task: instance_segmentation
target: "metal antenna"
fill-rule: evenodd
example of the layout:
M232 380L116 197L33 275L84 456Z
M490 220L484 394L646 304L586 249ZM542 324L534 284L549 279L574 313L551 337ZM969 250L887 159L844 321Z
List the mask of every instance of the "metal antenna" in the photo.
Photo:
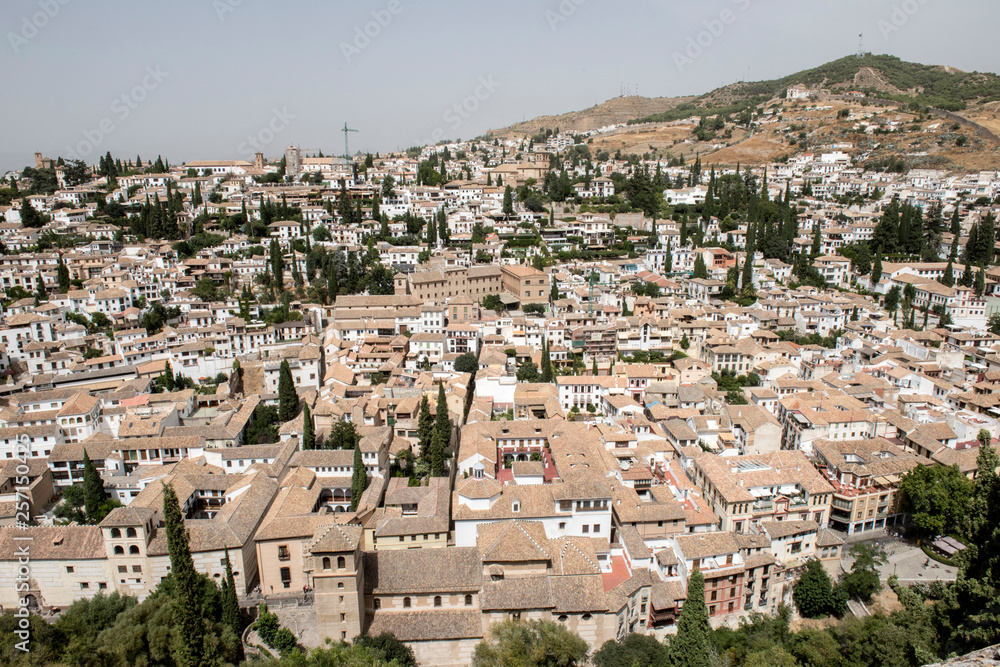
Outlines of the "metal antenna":
M346 121L342 130L345 136L345 154L344 156L346 160L350 161L350 156L348 144L348 132L358 132L358 130L348 128Z
M858 50L856 54L857 58L863 58L865 54L863 44L863 33L859 33L859 37Z

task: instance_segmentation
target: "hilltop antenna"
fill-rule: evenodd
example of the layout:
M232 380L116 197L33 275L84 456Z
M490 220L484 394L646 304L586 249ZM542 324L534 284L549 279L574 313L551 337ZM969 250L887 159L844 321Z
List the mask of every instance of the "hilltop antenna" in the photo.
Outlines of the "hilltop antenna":
M858 58L863 58L865 54L863 44L863 33L859 33L859 39L858 48L856 56Z
M348 142L348 132L358 132L358 130L348 128L346 121L342 130L345 136L345 153L344 157L349 163L351 159L349 151Z

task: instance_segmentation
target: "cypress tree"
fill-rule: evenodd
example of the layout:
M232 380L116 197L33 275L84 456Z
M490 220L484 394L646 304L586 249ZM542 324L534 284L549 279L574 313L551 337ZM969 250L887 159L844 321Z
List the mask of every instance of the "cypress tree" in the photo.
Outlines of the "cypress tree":
M947 266L941 281L942 284L948 287L953 287L955 282L954 277L953 264L952 260L949 259Z
M687 596L677 623L677 635L670 644L670 651L673 664L677 667L711 667L711 647L710 636L711 632L705 600L704 577L700 571L696 571L689 576Z
M596 359L596 355L592 361L592 368L591 372L594 377L598 376L599 370L598 372L598 367Z
M315 449L315 430L313 420L311 416L308 404L305 404L303 408L303 424L302 445L301 449L306 450L310 450Z
M429 463L430 463L431 455L430 449L434 431L434 417L430 410L428 397L424 394L421 399L420 410L418 420L418 441L420 454L420 458Z
M367 476L359 443L356 442L354 449L353 469L351 487L351 511L356 510L361 497L367 485Z
M202 620L202 591L194 566L190 550L188 533L184 525L177 496L171 485L165 484L163 490L163 513L171 567L170 575L174 580L179 603L175 620L178 634L176 661L179 667L200 667L202 663L204 630Z
M289 421L295 417L298 407L298 396L294 386L294 383L287 360L282 360L279 372L279 419L283 422Z
M545 383L551 383L554 378L549 349L547 343L547 339L543 338L543 343L541 364L542 376L541 381Z
M227 547L225 554L226 578L223 583L222 594L222 620L223 624L231 628L237 637L240 637L242 632L242 620L231 562Z
M877 284L880 280L882 275L882 264L880 255L876 255L872 268L871 275L871 281L873 286Z
M176 385L174 375L169 361L166 361L163 373L162 375L164 388L169 392L173 391Z
M692 276L694 278L708 279L708 272L703 255L699 252L696 256L694 264L694 268Z
M977 297L982 297L985 290L985 283L984 270L982 264L981 264L976 274L973 287Z
M283 256L277 239L272 239L269 246L269 256L273 278L278 289L281 290L283 285Z
M444 476L444 461L446 457L446 449L450 443L452 427L443 383L439 383L439 389L431 448L431 476Z
M963 270L963 274L957 283L964 287L972 287L973 281L973 273L970 261L968 257L968 252L966 258Z
M753 266L753 259L756 249L755 226L751 224L748 227L747 237L745 249L746 255L742 271L740 285L743 289L752 284Z
M101 505L105 502L106 498L103 481L92 462L86 450L84 450L84 467L83 478L84 504L87 518L90 523L96 523L103 517L99 517Z
M61 293L68 293L71 285L70 275L61 255L60 255L58 259L57 272L59 288Z

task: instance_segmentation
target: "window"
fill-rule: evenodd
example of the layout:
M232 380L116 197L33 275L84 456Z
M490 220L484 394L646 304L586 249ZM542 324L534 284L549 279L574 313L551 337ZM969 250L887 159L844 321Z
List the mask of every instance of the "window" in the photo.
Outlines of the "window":
M127 573L128 569L127 566L123 565L119 565L118 568L118 572L121 573Z
M710 600L713 601L717 600L717 591L713 590L712 592L711 590Z
M114 527L111 531L111 536L114 540L122 537L120 529Z
M340 589L344 589L344 583L342 582L338 582L337 588Z
M594 524L593 527L593 533L597 534L601 532L601 528L600 524Z
M135 573L142 573L142 566L140 565L133 565L132 568L132 572Z
M375 598L373 602L373 607L375 611L380 610L381 606L381 601L379 598Z
M411 608L411 598L409 597L404 597L403 600L403 609L407 609Z
M441 596L436 596L434 597L433 606L436 607L441 607L442 605L442 600Z
M125 553L124 548L121 546L115 546L114 549L114 554L117 555L124 555Z
M80 585L80 590L89 589L89 583L87 582L81 582Z
M290 568L285 567L280 569L280 577L284 588L290 588L291 580Z
M337 564L338 570L341 570L346 569L346 561L345 557L341 556L340 556L338 557L337 558Z
M129 554L132 555L138 555L140 552L139 547L135 545L130 545L129 548Z
M66 566L66 573L68 574L72 574L74 571L74 567L72 566Z
M331 567L331 559L328 557L324 557L322 560L322 566L324 570L329 570Z
M134 527L129 527L126 531L126 537L129 538L136 538L137 536L137 532Z
M287 545L278 545L278 559L282 561L289 560L290 558L289 550Z
M467 594L464 599L465 605L466 606L472 606L473 602L473 597L471 594Z

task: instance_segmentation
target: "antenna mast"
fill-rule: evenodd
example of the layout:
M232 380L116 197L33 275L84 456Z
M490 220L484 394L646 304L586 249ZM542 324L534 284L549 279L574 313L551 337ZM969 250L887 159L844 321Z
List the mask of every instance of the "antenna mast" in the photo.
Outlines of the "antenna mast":
M348 132L358 132L358 130L348 128L346 121L342 130L345 136L345 151L344 158L350 162L350 156L348 144Z
M858 48L856 56L858 58L863 58L865 54L863 43L863 33L859 33L859 39Z

